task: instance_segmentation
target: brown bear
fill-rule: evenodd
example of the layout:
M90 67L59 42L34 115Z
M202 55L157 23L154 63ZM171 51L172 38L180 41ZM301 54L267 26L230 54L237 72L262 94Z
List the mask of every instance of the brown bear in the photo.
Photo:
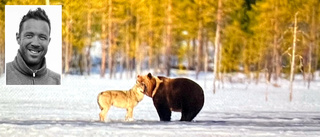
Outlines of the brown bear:
M171 112L174 111L182 113L180 121L192 121L196 115L200 112L204 104L204 95L203 90L198 84L191 80L186 78L174 78L174 79L161 76L154 76L150 73L147 75L142 76L138 75L137 77L137 81L145 85L147 89L145 94L153 99L153 102L156 109L160 118L160 121L171 121Z

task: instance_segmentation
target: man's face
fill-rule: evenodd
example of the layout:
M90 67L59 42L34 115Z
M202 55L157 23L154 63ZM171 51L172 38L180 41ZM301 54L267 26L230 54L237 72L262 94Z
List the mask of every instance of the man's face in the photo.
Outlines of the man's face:
M19 49L21 53L23 58L27 65L37 65L42 62L43 59L47 52L48 46L50 42L51 39L49 33L49 26L47 22L41 20L29 19L23 23L20 34L17 34L17 41L20 46L20 49Z

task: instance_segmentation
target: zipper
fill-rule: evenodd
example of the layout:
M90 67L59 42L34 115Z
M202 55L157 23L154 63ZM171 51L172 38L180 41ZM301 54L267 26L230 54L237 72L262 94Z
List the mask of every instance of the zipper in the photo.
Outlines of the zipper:
M39 71L37 70L35 71L33 71L33 76L32 74L33 78L33 83L31 84L35 85L35 79L36 73Z
M35 72L33 72L33 83L32 83L34 86L35 82Z

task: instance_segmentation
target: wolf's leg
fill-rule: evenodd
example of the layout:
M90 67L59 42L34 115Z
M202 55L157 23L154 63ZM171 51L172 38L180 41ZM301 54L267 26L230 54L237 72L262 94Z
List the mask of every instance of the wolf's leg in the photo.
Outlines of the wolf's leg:
M100 117L100 121L103 121L101 122L105 121L105 116L108 111L110 107L105 107L107 108L103 108L99 115Z
M133 108L129 107L128 109L127 107L127 113L125 119L127 121L132 121L133 119Z

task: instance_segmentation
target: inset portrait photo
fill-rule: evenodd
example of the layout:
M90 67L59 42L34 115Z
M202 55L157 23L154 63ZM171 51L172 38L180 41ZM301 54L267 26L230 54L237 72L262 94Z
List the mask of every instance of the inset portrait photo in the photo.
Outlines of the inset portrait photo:
M6 85L61 85L62 41L62 15L61 17L62 10L61 5L5 5L5 47L6 77Z

